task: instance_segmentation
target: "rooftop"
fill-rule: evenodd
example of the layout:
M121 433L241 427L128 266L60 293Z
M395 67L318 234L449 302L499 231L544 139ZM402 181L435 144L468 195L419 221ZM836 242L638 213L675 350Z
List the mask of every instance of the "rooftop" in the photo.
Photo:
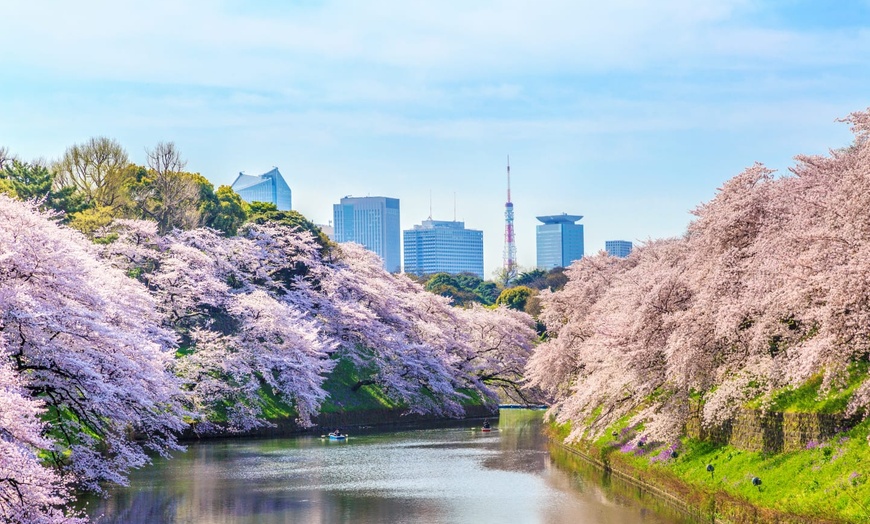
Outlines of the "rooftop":
M565 213L560 214L562 215L555 215L541 216L535 217L540 221L545 224L555 224L566 223L573 224L582 219L584 217L580 215L569 215Z

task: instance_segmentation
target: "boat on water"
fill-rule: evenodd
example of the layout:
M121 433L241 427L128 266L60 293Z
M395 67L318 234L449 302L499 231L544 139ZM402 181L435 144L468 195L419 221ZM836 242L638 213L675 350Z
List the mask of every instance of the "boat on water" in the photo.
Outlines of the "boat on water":
M485 420L481 429L482 432L488 432L492 431L492 429L489 422Z
M346 440L347 436L345 435L340 435L328 434L329 440L334 440L338 441L342 440Z

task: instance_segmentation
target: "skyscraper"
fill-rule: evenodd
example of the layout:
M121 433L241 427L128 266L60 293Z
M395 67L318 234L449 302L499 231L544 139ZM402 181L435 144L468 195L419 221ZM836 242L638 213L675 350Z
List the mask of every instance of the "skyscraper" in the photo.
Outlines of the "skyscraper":
M247 175L241 172L230 187L245 201L250 203L255 201L271 203L275 204L278 210L287 211L292 209L291 200L291 191L277 167L261 175L255 176Z
M610 241L605 241L605 249L608 254L615 257L624 258L630 254L633 248L633 242L621 240L614 240Z
M412 274L421 275L442 272L454 274L465 272L472 273L483 279L483 232L479 230L466 229L463 221L437 221L430 218L408 230L403 231L404 248L404 272Z
M385 197L348 197L341 198L340 204L334 204L334 237L336 242L356 242L379 255L383 259L385 269L391 272L401 272L400 223L400 208L398 199Z
M544 216L536 217L543 224L536 226L537 268L547 270L557 267L567 267L575 260L582 258L584 251L584 240L583 225L575 223L584 217L570 214L564 213L560 215Z

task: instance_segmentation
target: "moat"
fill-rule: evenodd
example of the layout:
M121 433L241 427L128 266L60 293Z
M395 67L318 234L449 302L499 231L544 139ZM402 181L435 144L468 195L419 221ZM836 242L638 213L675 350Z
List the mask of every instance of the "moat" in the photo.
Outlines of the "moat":
M600 475L579 474L552 458L542 428L540 411L503 410L491 433L480 432L480 421L469 421L466 425L387 432L352 432L346 442L323 440L318 435L275 439L229 439L194 443L170 460L156 459L154 464L132 474L128 488L113 488L108 499L90 500L89 514L105 523L321 523L350 522L362 524L415 522L438 523L498 522L527 523L683 524L689 521L676 514L666 514L650 509L646 502L616 492Z

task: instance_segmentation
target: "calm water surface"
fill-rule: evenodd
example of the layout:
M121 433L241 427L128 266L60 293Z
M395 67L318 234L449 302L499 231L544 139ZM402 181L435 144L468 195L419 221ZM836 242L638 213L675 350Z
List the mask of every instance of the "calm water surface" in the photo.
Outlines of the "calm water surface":
M345 442L322 440L316 436L265 440L223 440L190 445L187 451L170 460L155 460L155 464L133 474L129 487L113 490L108 498L89 502L89 513L104 523L201 523L212 524L273 523L468 523L472 522L533 523L677 524L686 520L657 513L592 475L583 476L560 465L565 462L551 459L541 428L539 411L503 410L493 433L483 433L468 426L353 435Z

